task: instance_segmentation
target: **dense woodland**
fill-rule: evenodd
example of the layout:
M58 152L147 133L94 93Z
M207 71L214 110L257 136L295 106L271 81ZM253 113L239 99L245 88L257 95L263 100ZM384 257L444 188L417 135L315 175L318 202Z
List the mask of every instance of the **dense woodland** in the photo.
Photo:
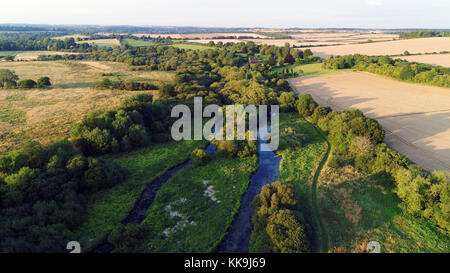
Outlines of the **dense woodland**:
M83 220L85 195L123 182L127 175L127 171L98 156L114 153L125 152L154 143L168 141L170 127L173 121L170 117L171 106L182 102L189 105L195 96L202 96L206 103L227 104L279 104L282 111L298 113L318 126L327 136L333 148L333 157L328 165L336 167L349 164L366 173L386 173L396 185L396 192L403 202L401 206L405 213L427 218L442 228L450 231L450 187L445 173L430 173L415 165L409 163L405 157L390 149L383 143L384 131L377 121L366 117L358 110L339 112L317 105L310 95L296 95L291 92L284 75L273 70L275 65L311 63L318 60L309 51L251 43L218 43L208 50L186 50L164 45L144 47L131 47L127 45L111 48L80 46L70 39L57 41L41 36L7 36L0 40L0 50L64 50L89 53L75 58L128 63L131 69L173 71L177 74L173 82L159 86L160 97L157 101L150 95L137 95L124 99L119 107L106 111L94 111L74 126L69 137L46 146L31 142L19 150L0 157L0 252L62 252L72 232ZM309 252L307 239L310 229L296 206L295 197L289 186L275 183L265 187L254 203L255 214L253 218L254 232L251 239L257 241L257 251L292 252ZM443 68L392 60L387 57L372 57L353 55L326 59L324 65L328 68L341 69L350 68L382 74L391 74L400 79L449 87L449 71ZM223 156L234 157L250 156L256 152L256 144L249 141L223 141L216 144ZM147 89L130 83L105 80L99 83L99 88L118 88ZM196 164L207 164L207 156L201 148L193 154ZM258 54L268 56L263 64L249 64L247 58ZM113 237L120 241L122 236L116 232ZM70 58L75 54L50 58Z
M365 71L385 76L404 81L434 85L444 87L450 87L450 68L429 65L420 63L410 62L403 60L395 60L387 56L373 57L356 54L352 55L330 57L324 60L324 67L328 69L352 69L360 71Z

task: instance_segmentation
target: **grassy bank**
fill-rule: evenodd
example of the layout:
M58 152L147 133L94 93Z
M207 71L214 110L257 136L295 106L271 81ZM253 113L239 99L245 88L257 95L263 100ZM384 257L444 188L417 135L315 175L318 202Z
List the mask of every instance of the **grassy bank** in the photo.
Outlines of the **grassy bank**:
M170 168L188 159L192 151L197 148L205 146L205 142L201 141L186 141L182 142L172 142L165 144L154 145L128 153L109 156L108 158L126 168L130 171L131 175L127 180L109 189L92 194L87 197L87 206L85 220L83 224L76 230L77 237L84 249L95 246L100 241L118 224L122 221L133 207L135 203L146 186L158 177L165 173Z
M236 158L225 158L215 154L212 159L207 165L198 167L192 166L180 171L165 184L159 191L152 206L148 212L143 224L149 228L151 234L142 246L142 251L149 252L211 252L219 245L239 209L241 200L249 185L251 174L257 170L257 156L242 159Z
M316 216L313 212L312 201L312 192L314 172L318 167L320 162L327 151L327 142L312 124L308 122L296 113L282 113L280 116L280 149L276 152L283 157L280 164L280 181L294 186L300 209L305 218L305 222L310 224L309 230L310 234L309 240L311 245L311 250L318 251L320 247L317 238L318 234L315 232L318 230ZM289 139L297 141L302 134L305 139L304 143L300 146L288 145ZM284 133L286 128L293 128L294 134ZM282 144L286 141L286 145Z
M325 169L320 178L318 191L319 207L324 224L328 227L330 248L329 252L365 252L368 241L376 241L380 243L382 252L450 252L450 236L443 231L437 228L427 220L404 215L398 207L400 201L393 191L394 184L389 177L380 175L368 176L360 174L350 166L345 166L337 169L329 168Z

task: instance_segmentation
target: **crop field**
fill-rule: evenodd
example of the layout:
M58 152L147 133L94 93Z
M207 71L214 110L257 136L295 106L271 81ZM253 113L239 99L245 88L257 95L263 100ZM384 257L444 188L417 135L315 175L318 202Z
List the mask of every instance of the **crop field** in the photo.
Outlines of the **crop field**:
M435 37L431 38L426 38L402 40L384 42L357 44L333 46L311 47L312 52L317 56L325 58L334 55L361 54L374 56L383 55L400 55L407 51L412 54L421 53L429 53L447 51L450 49L450 37Z
M49 143L55 139L67 136L73 123L80 121L86 113L92 110L109 109L119 105L122 98L139 93L150 93L156 95L157 91L132 91L110 90L98 90L92 88L104 77L101 73L111 73L110 79L149 81L158 85L162 82L173 80L174 74L168 72L150 71L130 71L125 64L121 63L86 61L57 61L53 62L0 62L0 69L11 69L22 79L35 79L45 76L49 76L53 85L50 90L40 90L36 89L28 90L1 90L0 95L0 154L12 149L19 148L24 142L34 140L44 144Z
M329 234L329 252L365 252L367 242L372 241L381 242L381 253L402 252L449 252L449 236L442 230L438 229L423 219L410 217L402 213L398 206L400 199L392 192L394 183L389 177L380 175L370 176L360 174L350 166L345 166L337 169L327 167L322 171L318 184L318 203L321 216Z
M450 170L450 89L401 82L362 72L346 72L337 74L291 79L290 83L298 92L311 94L319 104L331 106L334 110L359 109L370 117L377 119L387 132L385 141L389 146L406 155L411 160L429 170Z
M408 60L406 61L424 63L428 64L446 67L450 67L450 54L428 54L424 55L420 55L406 56L396 57L399 59Z

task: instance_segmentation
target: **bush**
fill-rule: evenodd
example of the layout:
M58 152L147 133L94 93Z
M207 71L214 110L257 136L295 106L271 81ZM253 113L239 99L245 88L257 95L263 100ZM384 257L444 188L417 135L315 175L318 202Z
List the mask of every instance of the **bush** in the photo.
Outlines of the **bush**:
M206 165L206 164L208 161L208 156L207 152L203 149L195 149L191 154L191 158L195 166L199 166Z
M24 167L20 169L18 173L10 174L12 175L8 176L5 178L5 182L10 185L15 184L28 182L29 181L35 177L36 177L36 171L28 167Z
M37 80L37 88L49 88L47 87L51 86L51 83L49 77L42 77Z
M27 80L22 80L18 82L18 88L23 89L31 89L36 87L36 82L30 79L25 79Z

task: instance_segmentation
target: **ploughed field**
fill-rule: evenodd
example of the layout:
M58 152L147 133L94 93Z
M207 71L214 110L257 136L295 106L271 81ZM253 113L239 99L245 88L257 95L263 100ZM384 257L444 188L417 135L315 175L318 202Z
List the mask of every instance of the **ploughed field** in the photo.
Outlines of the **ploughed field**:
M386 131L385 142L394 149L406 155L411 160L429 170L450 170L450 89L401 82L364 72L342 72L344 73L290 79L290 84L295 88L297 92L311 94L319 104L329 106L336 110L359 109L370 117L377 119Z

